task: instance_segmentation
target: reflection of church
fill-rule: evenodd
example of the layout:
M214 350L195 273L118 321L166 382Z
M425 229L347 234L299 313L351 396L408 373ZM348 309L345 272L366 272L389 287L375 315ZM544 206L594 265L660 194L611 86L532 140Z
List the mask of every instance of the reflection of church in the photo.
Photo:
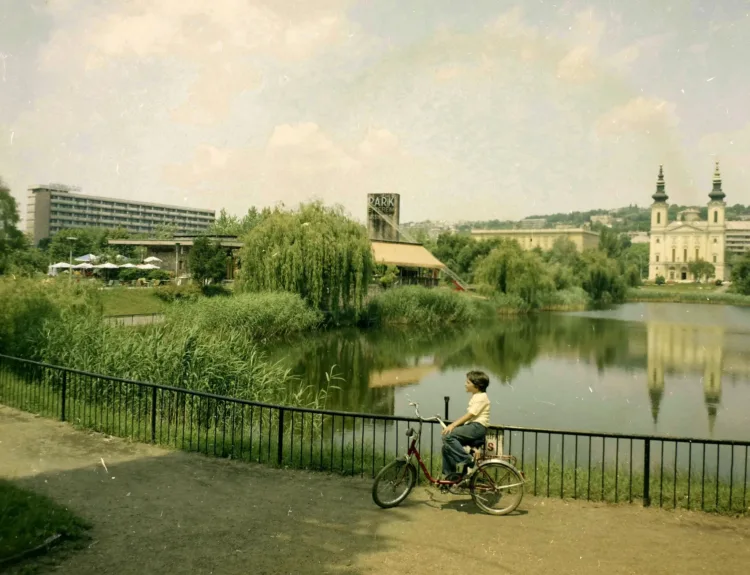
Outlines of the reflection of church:
M688 373L703 372L704 399L708 414L709 430L713 435L718 406L721 400L722 370L724 359L724 329L717 326L694 326L681 324L648 322L647 327L647 354L648 388L653 419L656 424L664 392L664 373Z

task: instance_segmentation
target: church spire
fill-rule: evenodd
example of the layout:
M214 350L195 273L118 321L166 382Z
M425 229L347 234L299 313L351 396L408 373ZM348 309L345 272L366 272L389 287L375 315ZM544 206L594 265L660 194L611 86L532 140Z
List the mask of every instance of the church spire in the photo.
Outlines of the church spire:
M725 195L722 189L722 184L718 159L715 163L715 170L713 178L713 186L712 190L709 195L710 199L713 201L724 201Z
M663 167L661 164L657 180L656 192L651 196L655 202L665 202L669 199L665 191L665 184L663 172Z
M713 403L707 403L708 419L709 435L713 439L715 427L717 415L717 405Z
M650 387L648 391L650 400L653 423L656 425L658 421L658 419L660 408L660 404L662 400L664 391L663 388L654 387Z

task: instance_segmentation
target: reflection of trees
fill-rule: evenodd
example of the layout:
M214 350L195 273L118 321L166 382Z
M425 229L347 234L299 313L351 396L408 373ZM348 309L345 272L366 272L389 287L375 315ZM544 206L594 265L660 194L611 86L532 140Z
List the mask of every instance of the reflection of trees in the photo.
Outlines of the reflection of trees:
M330 391L328 407L348 411L360 411L392 415L394 392L392 387L370 388L371 375L390 369L413 367L422 357L435 355L446 346L453 346L460 337L460 332L445 330L434 332L423 330L369 330L343 329L301 338L273 351L270 356L275 360L282 360L303 383L317 389L325 389L330 377L331 385L342 388Z
M542 353L573 357L594 363L601 370L606 366L628 362L628 338L631 332L625 322L608 322L581 317L558 314L541 314L543 315L507 320L481 331L476 332L460 347L444 359L443 366L465 368L481 365L504 383L512 382L521 369L532 364L538 355Z
M439 370L483 368L502 383L510 383L523 368L531 365L540 353L568 356L597 364L599 368L628 361L628 338L631 332L626 322L608 322L560 314L543 314L538 316L511 318L474 328L433 330L417 329L363 330L351 329L332 331L299 339L273 351L272 358L282 360L303 383L317 389L326 388L330 375L334 376L331 383L342 389L330 391L328 407L340 410L393 413L393 387L371 387L372 381L402 376L399 384L419 383L408 379L408 374L418 374L421 370L411 369L419 365L433 365Z
M469 334L452 349L441 355L440 360L443 368L452 368L467 369L482 366L501 382L507 383L513 380L522 368L531 365L539 353L538 325L534 319L512 319Z

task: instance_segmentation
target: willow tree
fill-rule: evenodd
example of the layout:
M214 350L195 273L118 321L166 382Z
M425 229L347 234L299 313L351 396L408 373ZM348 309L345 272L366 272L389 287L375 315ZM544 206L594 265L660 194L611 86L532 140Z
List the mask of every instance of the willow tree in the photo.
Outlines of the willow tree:
M555 290L555 282L542 258L533 251L524 251L516 241L507 240L502 242L484 258L478 262L474 274L475 280L479 285L489 286L498 292L518 296L532 309L540 308L545 297Z
M331 313L336 319L344 313L358 314L362 311L373 268L373 256L366 228L348 218L340 207L328 207L317 202L300 206L296 211L277 209L265 217L262 222L244 236L244 246L241 251L240 288L246 291L286 291L299 294L314 308Z

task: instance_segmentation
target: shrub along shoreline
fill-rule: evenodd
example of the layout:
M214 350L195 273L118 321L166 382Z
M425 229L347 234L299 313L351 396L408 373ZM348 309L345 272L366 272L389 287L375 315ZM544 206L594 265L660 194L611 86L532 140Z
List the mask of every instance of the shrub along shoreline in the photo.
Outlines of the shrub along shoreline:
M627 302L689 303L702 304L715 304L741 306L750 306L750 296L728 292L722 292L708 291L704 292L694 291L681 291L665 289L632 289L627 292L626 297Z

